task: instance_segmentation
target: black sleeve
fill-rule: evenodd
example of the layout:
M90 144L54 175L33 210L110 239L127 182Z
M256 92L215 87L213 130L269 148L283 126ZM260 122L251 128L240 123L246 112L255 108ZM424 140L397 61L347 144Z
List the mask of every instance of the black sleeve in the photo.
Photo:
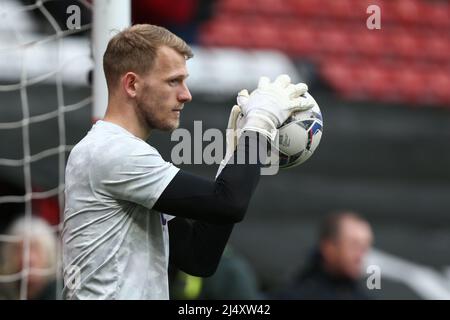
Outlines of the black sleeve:
M249 154L255 152L259 155L259 144L266 144L267 140L263 137L260 138L252 132L242 135L233 159L225 167L215 181L203 178L180 170L163 192L153 207L156 210L170 215L219 224L226 224L240 222L243 218L248 206L251 197L259 181L263 158Z
M169 225L170 263L174 265L181 270L192 275L202 277L207 277L214 274L233 228L234 224L223 224L219 225L177 217L169 221Z
M261 158L252 165L251 161L250 152L252 146L259 146L258 143L267 143L265 138L258 139L258 136L242 136L232 163L227 164L216 180L212 181L198 177L183 171L179 172L165 190L154 207L158 211L177 216L169 222L170 244L170 262L180 269L192 275L205 277L212 275L215 271L226 244L233 229L234 223L242 220L246 211L251 197L259 180L261 165ZM244 163L238 161L239 154L245 154Z

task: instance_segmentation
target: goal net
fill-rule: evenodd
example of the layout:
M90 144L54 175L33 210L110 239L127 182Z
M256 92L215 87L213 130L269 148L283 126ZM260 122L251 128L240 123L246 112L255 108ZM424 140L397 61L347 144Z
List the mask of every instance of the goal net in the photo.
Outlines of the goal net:
M101 63L93 63L100 60L112 29L120 29L130 23L129 2L100 0L90 1L40 0L36 1L16 0L1 0L0 5L0 255L0 299L58 299L63 285L61 267L60 236L64 205L64 172L68 153L89 129L93 115L99 117L106 106L106 92Z

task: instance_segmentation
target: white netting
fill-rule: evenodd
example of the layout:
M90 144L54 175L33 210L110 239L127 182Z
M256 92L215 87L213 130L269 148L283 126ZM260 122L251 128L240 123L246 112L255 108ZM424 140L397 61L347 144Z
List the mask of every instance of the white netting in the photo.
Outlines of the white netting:
M36 200L57 197L61 222L64 205L64 172L67 152L74 146L67 143L66 134L67 117L91 105L91 98L87 83L87 74L92 68L92 63L88 33L90 26L81 16L81 25L70 29L61 18L72 17L72 13L89 14L91 9L90 1L74 1L50 0L36 1L0 0L0 185L15 185L22 193L8 194L8 187L4 187L0 196L0 205L11 204L21 205L21 213L15 216L16 224L0 235L0 298L32 298L44 277L50 278L56 285L56 292L60 292L62 285L60 274L59 241L60 223L50 227L33 218L43 212L37 212L33 205ZM87 95L73 94L74 88L84 86ZM75 4L81 11L74 10L61 11ZM0 212L5 217L7 212ZM66 95L66 89L71 93ZM2 225L2 230L7 229Z

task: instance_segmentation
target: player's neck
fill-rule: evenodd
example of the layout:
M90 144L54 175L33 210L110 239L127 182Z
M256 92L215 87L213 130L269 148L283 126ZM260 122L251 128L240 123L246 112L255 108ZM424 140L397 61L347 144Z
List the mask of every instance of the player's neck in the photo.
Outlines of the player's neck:
M113 105L114 104L109 103L105 116L103 120L113 123L120 126L135 136L145 141L149 138L150 134L150 130L144 121L143 123L136 114L132 112L132 108L129 108L121 106L120 108ZM125 110L129 110L129 112L122 112Z

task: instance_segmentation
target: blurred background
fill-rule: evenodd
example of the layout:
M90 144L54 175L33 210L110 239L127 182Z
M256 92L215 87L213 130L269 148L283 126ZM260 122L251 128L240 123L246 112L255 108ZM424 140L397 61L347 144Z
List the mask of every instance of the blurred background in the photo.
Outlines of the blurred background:
M260 297L275 297L274 293L290 285L317 245L319 223L332 211L349 210L356 212L371 224L375 244L366 261L381 267L381 288L368 292L372 297L382 299L450 299L450 85L450 3L444 0L180 0L133 0L132 5L132 23L150 23L164 26L192 44L195 56L188 64L190 75L188 83L194 98L184 109L180 126L193 132L194 121L202 121L203 131L209 128L225 129L230 108L235 102L236 93L243 88L254 89L261 74L273 77L280 73L288 73L294 81L307 82L310 91L320 106L324 120L324 133L319 147L311 158L301 166L262 178L244 221L235 227L230 242L232 249L243 260ZM70 149L90 130L93 115L91 75L93 67L91 47L92 1L33 1L1 0L0 9L0 242L2 249L0 259L0 298L51 298L55 290L45 291L49 284L54 285L58 259L52 260L46 252L58 252L60 211L63 206L64 164ZM149 140L169 162L175 141L170 141L170 134L155 132ZM68 7L74 4L81 9L81 29L71 30L67 28ZM186 164L182 168L213 179L218 165ZM17 221L28 215L41 218L33 232L17 228ZM33 245L22 245L24 237L43 239L42 234L50 234L32 259ZM366 11L371 4L379 7L379 28L369 30L367 20L377 12ZM16 255L17 263L11 267L12 256Z

